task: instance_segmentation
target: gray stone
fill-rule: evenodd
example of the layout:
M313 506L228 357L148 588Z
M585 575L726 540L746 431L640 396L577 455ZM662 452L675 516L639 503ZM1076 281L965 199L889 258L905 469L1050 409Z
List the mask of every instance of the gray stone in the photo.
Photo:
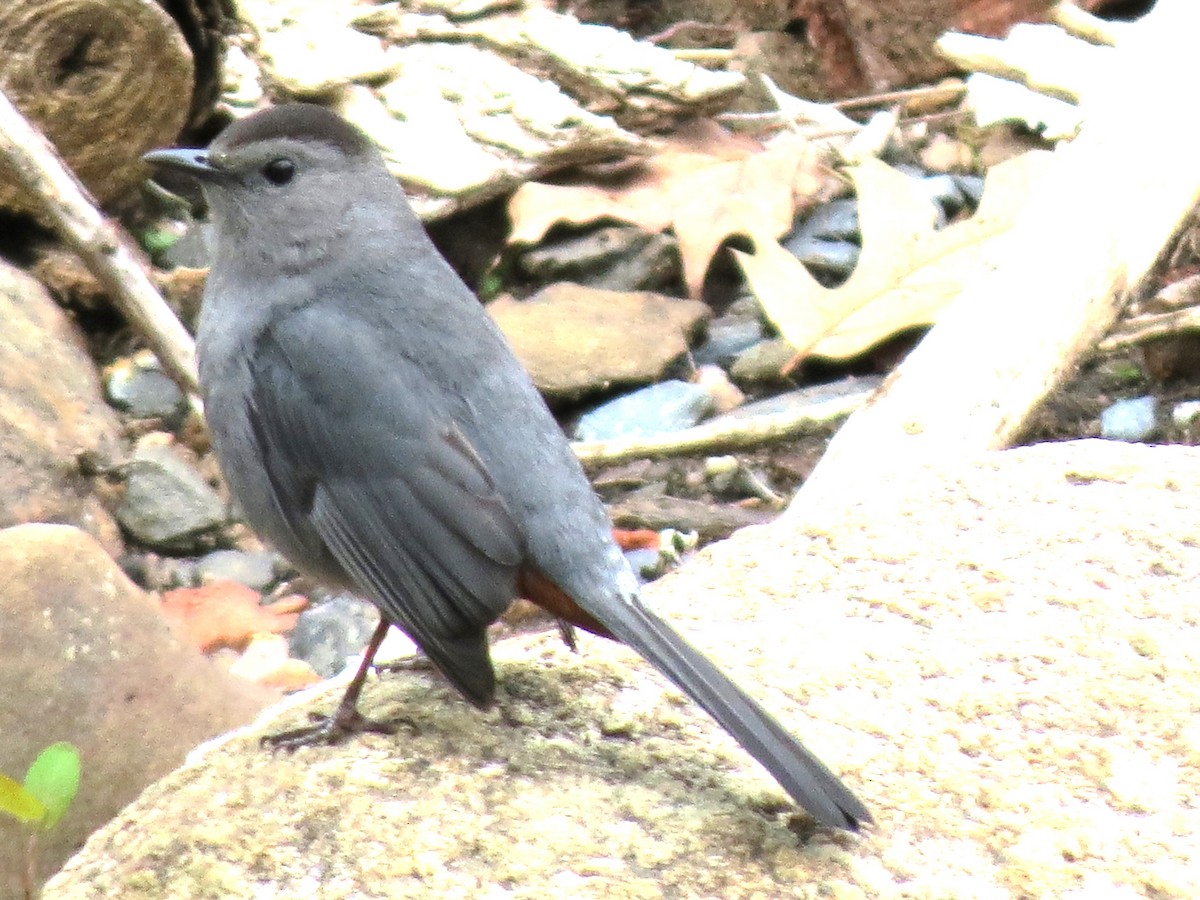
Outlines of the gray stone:
M1116 401L1100 413L1100 428L1101 436L1108 439L1127 441L1145 441L1157 435L1161 428L1161 420L1158 399L1151 396Z
M801 221L793 232L793 236L826 240L860 242L860 226L858 214L858 204L856 199L841 199L831 201L816 208Z
M788 383L788 378L783 371L796 357L796 349L783 338L776 338L757 343L738 355L730 368L730 376L739 387L752 387Z
M112 406L134 418L145 419L150 418L161 419L168 430L175 428L181 421L187 410L186 399L183 393L171 378L164 373L158 360L152 353L145 351L116 362L106 370L104 383L106 399Z
M782 246L816 274L823 274L844 277L848 276L857 264L861 252L858 246L848 241L832 241L803 236L794 236L782 242Z
M125 496L117 512L118 520L134 540L148 547L170 551L183 551L198 548L197 538L222 526L226 521L226 508L211 486L171 448L162 446L140 448L128 464Z
M714 406L714 397L702 386L676 380L668 380L613 399L581 416L575 430L575 440L594 441L625 437L644 436L679 431L693 426L710 414Z
M290 656L306 661L322 678L333 677L345 668L347 659L362 652L379 620L378 610L369 602L348 594L339 594L306 609L301 613L289 639Z
M959 190L965 198L966 203L973 207L978 207L983 195L985 180L981 176L961 174L953 175Z
M0 772L19 779L39 751L56 740L73 742L83 758L79 795L59 826L39 837L39 871L47 878L95 830L136 797L149 784L182 763L187 752L202 741L251 720L275 695L232 677L171 634L152 597L133 586L98 544L76 528L59 525L23 525L0 531L0 720ZM0 898L20 897L16 880L25 841L14 820L0 815Z
M544 285L556 281L569 281L599 289L623 291L652 290L679 282L681 269L677 243L674 237L663 233L650 234L632 226L608 226L551 242L546 242L522 254L518 265L527 276Z
M931 201L938 205L947 215L952 215L959 211L967 203L967 197L963 192L956 177L948 174L938 174L929 176L919 179L920 185L927 193Z
M738 355L763 340L763 331L761 323L756 319L723 317L710 323L707 332L707 339L691 352L696 366L715 365L727 368Z
M218 550L203 556L196 565L196 578L200 583L222 579L231 580L261 592L273 584L277 576L277 555L270 551L251 552L232 550Z
M833 401L842 401L845 397L860 396L865 400L883 383L882 376L855 376L826 384L801 388L747 403L728 413L722 418L752 418L758 416L788 413L797 414L807 410L816 410L823 404Z

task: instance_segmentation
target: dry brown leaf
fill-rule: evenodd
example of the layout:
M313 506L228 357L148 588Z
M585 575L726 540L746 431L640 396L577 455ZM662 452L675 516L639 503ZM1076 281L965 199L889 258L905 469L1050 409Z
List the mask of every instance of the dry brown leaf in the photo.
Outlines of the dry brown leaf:
M726 239L735 234L768 234L774 240L791 228L797 203L817 192L823 180L818 153L811 145L792 135L781 136L765 148L750 139L734 135L712 122L696 122L664 141L662 151L648 160L634 174L617 185L525 183L512 197L508 209L512 225L509 243L537 243L554 224L583 224L605 219L629 222L654 233L671 227L678 238L687 288L691 297L698 297L712 256Z
M202 652L209 653L221 647L245 648L256 633L285 633L294 626L299 614L308 604L307 598L292 594L267 605L262 605L260 595L249 587L227 580L218 580L196 588L179 588L162 594L162 613Z
M912 327L932 325L940 311L957 296L966 277L991 264L998 239L1006 235L1018 212L1025 206L1031 184L1040 176L1052 154L1030 152L991 169L980 206L974 217L934 231L935 208L914 180L871 158L849 170L857 190L863 247L857 267L845 283L832 291L820 285L797 259L765 235L755 235L755 254L734 252L751 287L769 318L799 354L841 359L857 356L890 336Z

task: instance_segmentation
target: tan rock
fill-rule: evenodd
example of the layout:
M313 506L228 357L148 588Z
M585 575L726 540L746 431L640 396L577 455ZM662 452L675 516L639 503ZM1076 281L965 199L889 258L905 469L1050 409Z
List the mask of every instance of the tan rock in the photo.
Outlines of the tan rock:
M675 299L649 292L621 292L593 289L570 283L556 283L523 302L502 297L487 307L538 387L552 404L573 402L585 396L620 387L642 386L661 379L672 365L679 362L711 313L707 306L697 301Z
M122 549L119 529L94 492L90 480L81 474L78 457L91 454L105 464L115 461L120 451L117 417L102 400L99 381L78 329L35 279L0 261L0 511L0 527L29 522L58 522L76 525L95 537L114 555Z
M149 784L181 764L187 751L208 738L248 721L275 695L232 677L170 634L153 598L131 583L95 541L70 526L34 524L0 530L0 708L0 771L19 780L40 749L59 740L76 744L82 757L82 780L77 800L56 829L40 838L40 872L50 874L96 830ZM24 839L14 820L0 816L0 897L17 897Z
M280 896L597 898L1042 897L1200 897L1200 735L1193 721L1200 702L1200 619L1195 596L1200 553L1200 449L1087 441L1020 449L876 484L865 474L857 500L738 533L647 591L648 599L760 698L865 800L879 823L861 836L808 832L776 786L725 736L622 647L584 637L580 656L563 650L555 634L516 638L498 648L503 710L480 715L431 674L408 672L371 681L365 712L411 720L396 736L370 735L340 747L273 756L259 750L254 731L211 749L156 785L97 835L47 888L46 900ZM302 719L304 705L274 727Z

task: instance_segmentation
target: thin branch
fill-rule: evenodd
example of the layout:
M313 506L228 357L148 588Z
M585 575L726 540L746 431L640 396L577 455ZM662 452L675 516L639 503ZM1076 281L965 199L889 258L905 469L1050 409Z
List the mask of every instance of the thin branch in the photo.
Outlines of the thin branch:
M85 189L61 161L52 145L0 91L0 160L32 198L36 198L62 239L73 248L131 324L137 329L177 381L193 396L198 390L194 342L149 279L139 259L122 233L108 222L91 201Z
M1123 322L1110 334L1100 341L1096 348L1097 353L1106 353L1138 346L1156 338L1167 337L1190 331L1200 331L1200 308L1194 307L1165 312L1139 315Z
M1073 3L1064 2L1058 4L1049 11L1049 19L1069 33L1092 43L1105 46L1116 46L1121 36L1130 26L1126 23L1107 21L1094 16Z
M730 449L756 447L771 441L794 437L847 416L862 406L873 392L874 387L816 402L799 409L744 418L728 417L681 431L645 437L623 438L604 441L576 442L571 445L579 459L586 464L613 463L643 458L653 458L715 452Z
M832 106L838 109L845 110L869 107L887 106L914 99L927 100L944 97L944 102L950 103L959 99L966 93L966 85L961 82L951 84L942 84L855 97L833 102Z

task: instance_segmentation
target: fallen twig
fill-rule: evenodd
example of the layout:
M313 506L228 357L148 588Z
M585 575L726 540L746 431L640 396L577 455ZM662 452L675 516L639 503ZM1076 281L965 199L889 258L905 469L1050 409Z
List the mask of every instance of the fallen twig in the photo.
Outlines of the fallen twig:
M1150 302L1142 304L1114 327L1113 331L1097 346L1097 352L1109 352L1136 346L1156 338L1171 336L1184 331L1200 331L1200 274L1194 274L1166 285Z
M194 341L152 284L126 238L95 208L81 184L62 162L51 144L0 91L0 160L32 198L36 198L63 240L74 249L114 302L159 357L164 366L192 397L194 406L199 404Z
M874 387L816 402L800 409L742 418L728 416L685 430L646 437L635 437L600 441L574 442L571 447L584 464L614 463L642 458L653 458L715 452L729 449L753 447L775 440L794 437L848 415L863 405L873 392Z
M1192 307L1170 312L1139 316L1123 322L1120 328L1101 341L1096 348L1098 352L1105 353L1134 347L1156 338L1172 336L1184 331L1193 331L1200 330L1200 308Z
M949 103L959 101L966 92L966 85L960 81L949 84L939 84L858 96L832 102L830 105L839 110L846 110L889 106L897 104L905 105L910 101L918 100L928 104Z
M1131 26L1127 23L1117 22L1101 19L1084 10L1072 2L1060 2L1049 11L1049 19L1070 34L1098 45L1115 46L1125 30Z

